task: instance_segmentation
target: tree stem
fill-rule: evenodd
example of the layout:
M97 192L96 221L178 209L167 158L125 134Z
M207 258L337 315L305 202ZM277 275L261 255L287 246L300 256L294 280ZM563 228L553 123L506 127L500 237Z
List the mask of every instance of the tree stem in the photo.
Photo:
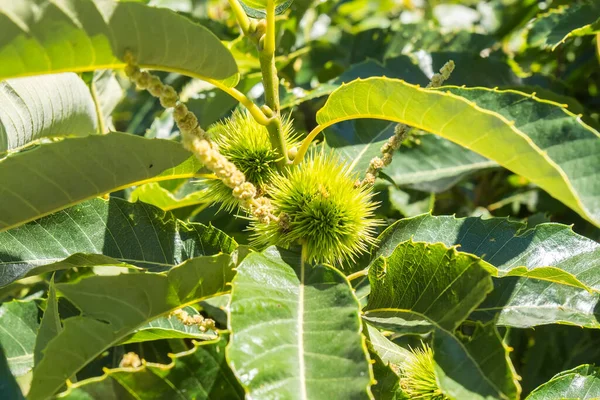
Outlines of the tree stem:
M249 37L251 36L250 31L250 24L251 26L250 20L246 14L244 10L238 0L229 0L229 4L244 35Z
M280 112L279 89L279 81L278 74L275 62L276 38L275 4L274 0L268 0L266 12L266 32L259 44L260 60L265 96L265 104L272 112L272 121L267 127L269 131L270 139L271 143L278 151L281 158L279 165L281 168L288 164L287 146L285 138L283 133Z
M368 276L368 269L363 270L359 271L347 276L347 280L351 282L351 281Z
M243 33L258 46L262 78L265 96L265 104L269 110L261 110L253 103L238 92L230 90L229 93L244 104L250 111L256 121L267 127L271 144L278 152L280 156L279 168L281 169L288 164L287 146L282 127L280 112L279 89L279 80L275 62L276 38L275 0L268 0L266 11L266 31L262 38L257 38L260 33L249 19L238 0L229 0L229 3Z

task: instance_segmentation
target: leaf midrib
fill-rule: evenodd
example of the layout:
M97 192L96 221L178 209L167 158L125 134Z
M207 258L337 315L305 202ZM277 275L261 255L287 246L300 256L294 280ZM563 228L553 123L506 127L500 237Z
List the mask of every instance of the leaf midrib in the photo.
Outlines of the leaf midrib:
M300 282L298 294L298 336L298 352L300 391L301 399L308 399L306 389L306 380L304 350L304 300L305 270L304 251L301 258L300 271Z

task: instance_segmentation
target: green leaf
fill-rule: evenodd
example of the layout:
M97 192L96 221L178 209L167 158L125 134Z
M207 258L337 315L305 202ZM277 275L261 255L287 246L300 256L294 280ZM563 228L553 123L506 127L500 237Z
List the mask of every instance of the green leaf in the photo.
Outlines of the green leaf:
M531 24L527 39L528 45L532 47L550 48L554 50L568 39L572 37L590 35L600 32L600 6L597 2L587 1L589 2L578 3L562 6L551 10L535 19Z
M54 281L54 276L49 284L48 296L46 304L46 309L40 323L35 342L34 357L34 365L38 365L43 356L43 350L51 340L61 332L62 326L60 319Z
M519 399L520 390L513 367L508 356L508 348L504 345L493 324L477 325L472 336L459 338L419 313L397 309L379 309L365 312L364 320L378 327L402 333L420 333L433 332L432 346L434 354L435 373L441 391L450 398L465 400ZM422 328L429 326L428 331Z
M418 243L407 241L398 245L390 256L379 258L372 263L369 270L369 280L372 288L365 310L390 308L410 310L424 315L444 329L454 331L481 302L493 288L488 265L477 257L457 251L455 247L449 248L440 243L436 244Z
M131 192L130 199L132 201L141 201L158 207L166 211L169 211L190 206L198 205L207 202L207 196L204 190L193 191L184 193L182 197L164 188L157 182L151 183L139 186Z
M562 372L553 377L551 380L534 390L525 400L528 400L572 399L587 400L600 398L600 368L590 365L583 365L571 370Z
M138 368L128 368L110 369L100 378L93 378L81 381L69 387L67 391L56 397L60 399L82 400L87 399L121 399L125 400L145 398L204 400L221 399L244 399L244 392L228 366L225 357L226 336L212 341L194 343L194 348L188 351L171 355L172 360L171 364L167 365L145 362Z
M524 223L501 218L486 219L423 215L399 221L381 234L376 256L386 256L391 254L399 243L409 240L428 242L441 242L448 246L459 245L461 251L478 256L497 268L501 279L494 279L494 290L479 307L471 317L487 320L497 319L498 324L523 328L554 323L561 323L600 329L598 307L600 303L599 284L597 278L600 265L600 244L576 234L568 226L551 223L541 224L528 230ZM594 289L595 294L584 288Z
M493 46L495 42L494 36L480 34L465 30L457 30L453 32L443 32L437 27L427 23L411 24L404 24L403 22L401 29L395 32L391 39L386 52L386 58L392 57L400 54L411 53L421 50L429 52L442 51L449 51L464 52L468 51L478 53L485 49Z
M448 246L460 245L460 251L476 255L497 268L500 276L526 276L536 279L542 279L561 284L591 288L600 292L600 283L597 278L600 271L600 244L574 233L569 226L551 223L541 224L528 230L525 223L501 218L482 219L478 218L457 218L450 216L440 216L423 215L399 221L384 231L380 237L379 246L376 252L377 256L392 254L398 244L410 239L422 242L440 242Z
M209 30L170 10L151 7L135 2L121 2L94 0L81 0L74 3L58 3L48 0L43 1L25 0L19 3L3 2L0 11L0 79L37 74L70 71L80 72L101 69L119 69L125 66L124 58L126 51L131 51L141 67L177 72L207 80L218 81L227 86L235 86L239 78L235 61L229 51Z
M506 277L494 280L494 290L470 317L486 321L494 320L500 326L509 326L519 328L528 328L542 325L555 324L563 324L596 329L600 329L600 294L575 287L526 277Z
M210 332L202 332L197 325L185 325L180 319L173 315L168 315L153 320L135 330L122 344L135 343L165 339L172 339L191 338L201 340L215 339L215 334ZM194 307L186 307L182 309L187 312L190 316L200 314Z
M0 344L0 391L7 399L18 400L23 400L24 398L20 389L17 383L10 370L3 350Z
M112 70L102 70L94 72L90 83L89 84L98 115L99 124L101 127L101 133L107 133L115 130L112 121L112 113L125 95L124 91Z
M180 144L171 141L155 139L147 139L133 135L121 133L113 133L105 135L95 135L79 138L71 138L53 143L48 143L17 153L11 154L0 161L0 180L2 184L0 191L2 198L0 205L0 232L72 206L82 201L125 188L146 183L179 178L192 178L201 166Z
M395 154L391 164L384 169L384 173L390 177L397 186L407 186L413 189L429 192L441 193L449 189L470 174L485 169L496 167L497 163L489 160L467 149L441 137L433 135L423 135L418 137L418 142L410 147L404 146Z
M520 364L519 373L522 377L522 381L524 392L528 393L549 380L560 371L566 371L586 363L598 360L600 355L600 349L597 329L583 329L579 327L559 325L548 325L546 326L539 326L534 329L522 330L516 329L510 330L505 338L507 344L515 348L514 354L522 354L526 362Z
M482 58L478 52L473 53L473 47L466 51L454 52L450 47L442 51L431 52L424 57L419 57L419 64L415 63L414 59L406 55L396 55L392 57L386 57L383 63L372 59L351 65L340 76L319 85L315 89L307 91L297 88L292 91L283 91L282 108L289 108L330 94L344 84L359 79L378 77L397 78L416 85L426 86L429 82L428 76L439 70L450 59L455 62L456 68L447 83L457 85L500 87L507 86L519 86L521 81L512 70L507 60L497 57ZM446 39L441 39L438 44L448 45ZM402 29L404 33L406 24Z
M0 305L0 347L2 347L10 369L13 375L18 376L24 375L32 369L34 365L34 349L37 331L39 326L37 304L33 301L14 301Z
M3 106L0 110L0 154L26 145L33 141L41 138L67 135L82 136L97 133L97 117L94 103L88 87L75 73L65 73L45 76L14 79L0 81L0 98Z
M478 324L470 337L463 337L459 338L465 351L476 365L480 376L474 371L456 367L461 361L465 361L462 355L456 356L451 349L461 351L451 335L438 333L434 337L433 347L438 356L433 355L436 360L436 375L439 379L440 387L454 398L461 399L478 398L478 395L473 395L472 391L480 385L490 384L502 394L499 398L512 399L519 399L520 387L517 381L517 376L509 357L509 350L504 344L494 325L490 324L485 326ZM483 377L486 382L478 382ZM472 380L467 385L468 379Z
M400 212L403 216L408 217L416 216L430 211L434 205L435 195L431 193L423 192L409 189L401 190L394 185L390 183L387 187L388 197L391 209ZM433 185L437 185L437 181L431 184Z
M174 218L172 214L143 203L131 203L115 198L108 200L95 199L25 225L0 234L0 287L22 277L62 269L103 265L135 266L153 271L163 271L194 257L232 252L238 244L218 229L195 223L188 224Z
M390 400L403 399L404 397L399 385L399 366L403 363L410 352L397 345L389 340L378 330L369 324L365 324L366 332L365 334L368 340L368 344L372 359L374 360L373 371L375 379L377 382L371 389L376 400Z
M410 57L403 55L388 59L383 64L375 60L371 59L352 65L339 76L325 83L320 84L316 89L307 92L299 91L287 92L282 100L282 108L289 108L310 100L316 99L330 94L344 84L360 78L364 79L375 76L386 76L390 78L396 78L403 79L411 83L426 85L428 81L424 72L414 63Z
M369 324L365 324L367 331L367 336L370 344L373 350L386 365L391 365L394 371L398 372L398 368L405 360L409 354L409 351L399 346L385 337L381 332Z
M399 385L399 379L390 366L384 364L375 353L370 355L373 360L373 372L376 382L371 389L373 395L376 400L406 400L408 396L404 396Z
M237 274L232 284L232 292L229 310L229 322L232 335L228 350L229 363L250 396L256 398L283 397L293 399L369 398L369 389L371 377L366 351L361 336L361 324L359 316L359 304L348 282L339 271L323 266L308 266L301 263L299 255L279 252L276 248L269 248L265 252L250 254L237 269Z
M350 83L333 92L324 107L317 114L318 127L312 132L311 137L329 126L347 120L365 118L383 119L406 124L447 138L494 161L531 181L596 225L600 226L600 168L600 163L593 162L600 149L600 134L582 123L578 117L570 113L560 105L517 92L486 89L445 88L441 90L422 89L399 80L383 78L371 78Z
M468 174L486 168L496 167L496 163L450 141L435 135L419 135L417 143L407 146L402 146L395 154L392 163L382 171L394 181L397 186L409 186L414 189L432 192L441 192L447 190ZM349 163L352 169L361 176L365 174L370 162L373 158L381 155L381 148L394 133L394 129L397 124L384 121L363 119L352 121L348 121L335 125L325 131L326 145L339 155L341 159Z
M108 348L120 342L139 327L186 304L190 304L227 291L228 285L234 274L234 259L227 255L194 258L172 269L167 274L138 273L113 276L94 276L69 284L57 284L55 288L81 311L82 315L64 320L63 330L48 345L44 351L44 356L34 370L31 388L28 396L30 400L45 399L58 391L65 381Z
M252 18L259 19L266 19L266 12L262 9L255 8L245 3L253 4L253 0L248 1L240 0L242 7L248 16ZM277 1L278 4L275 9L275 15L280 15L284 13L292 4L294 0L283 0L281 1ZM266 0L262 1L262 3L266 4Z

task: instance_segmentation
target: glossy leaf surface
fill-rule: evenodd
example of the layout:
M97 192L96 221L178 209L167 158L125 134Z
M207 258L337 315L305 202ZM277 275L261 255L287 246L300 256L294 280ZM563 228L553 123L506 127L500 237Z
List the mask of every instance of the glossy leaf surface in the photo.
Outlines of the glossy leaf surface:
M100 379L96 378L82 381L70 387L68 391L61 394L56 398L75 400L94 398L131 400L142 398L186 399L193 400L232 399L244 399L244 392L226 363L225 354L226 337L207 342L196 342L191 350L171 355L172 361L169 365L144 362L142 366L137 368L129 368L109 369Z
M178 220L171 214L144 203L131 203L115 198L109 200L95 199L25 225L0 234L0 287L24 276L62 269L103 265L113 265L133 266L154 271L163 271L194 257L232 252L237 246L235 241L217 229L200 224L188 224Z
M132 186L155 181L192 177L201 167L180 144L171 141L155 139L147 139L133 135L121 133L112 133L105 135L96 135L79 138L70 138L58 142L43 144L21 152L12 154L0 161L0 195L2 199L0 206L0 231L14 227L72 206L82 201Z
M70 71L79 72L100 69L119 69L125 66L125 52L130 51L142 67L180 72L188 75L220 81L232 87L238 82L237 66L229 51L209 30L170 10L151 7L139 2L117 2L109 0L82 0L75 2L25 0L18 2L3 2L0 7L0 79L22 76Z
M370 375L367 356L360 332L359 304L344 276L337 271L323 266L311 266L301 263L298 254L281 253L275 248L269 248L265 252L250 254L239 266L233 283L229 315L229 323L232 336L228 351L230 365L250 396L254 398L284 397L292 399L369 398Z
M137 273L112 276L93 276L74 283L56 284L57 289L82 312L81 316L65 319L61 333L50 341L43 352L43 359L34 369L32 384L28 397L33 400L46 398L54 394L69 378L106 349L116 344L137 328L156 318L182 306L227 291L227 285L233 276L233 261L229 255L195 258L170 270L167 274Z
M347 120L367 118L387 120L406 124L447 138L490 159L533 182L593 223L600 226L600 163L594 162L598 157L600 145L600 135L558 104L540 100L532 96L512 91L499 91L481 88L475 89L454 88L450 91L422 89L399 80L382 78L355 81L333 92L324 107L317 114L318 127L314 130L313 135L334 124ZM570 135L562 134L563 130L569 128ZM508 119L505 113L513 118Z

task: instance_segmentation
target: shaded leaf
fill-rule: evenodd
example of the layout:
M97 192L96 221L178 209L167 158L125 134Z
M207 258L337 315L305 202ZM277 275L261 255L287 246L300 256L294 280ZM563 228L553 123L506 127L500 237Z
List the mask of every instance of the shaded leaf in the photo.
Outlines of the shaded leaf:
M188 224L178 220L171 214L144 203L131 203L115 198L109 200L95 199L25 225L0 234L0 287L22 277L62 269L103 265L135 266L153 271L163 271L194 257L232 252L238 244L218 229L196 223Z
M0 154L26 145L32 141L40 138L69 135L76 136L84 136L97 132L97 116L93 100L89 90L83 81L75 73L63 73L39 77L18 78L0 81L0 98L3 106L0 110Z
M13 375L18 376L24 375L32 369L34 365L34 350L37 331L39 326L38 315L38 308L35 301L15 301L17 300L0 305L0 347L2 347L9 367Z
M477 327L473 335L469 338L458 338L450 332L442 328L421 314L409 311L396 309L380 309L365 312L364 319L376 326L401 333L418 333L433 332L432 346L434 354L435 373L439 387L444 394L451 398L464 400L487 399L518 399L520 390L513 368L508 356L508 350L502 341L493 324ZM428 332L421 329L428 325ZM416 331L413 326L420 326Z
M230 365L250 396L254 398L283 397L292 399L369 398L370 374L367 355L360 332L359 304L344 276L336 270L322 266L311 267L300 262L300 255L279 252L276 248L269 248L263 253L252 253L237 267L237 274L232 284L232 292L229 310L229 324L232 334L228 352Z
M440 242L450 246L460 245L460 251L476 255L497 268L500 276L527 276L575 286L583 285L600 291L600 281L597 276L600 271L600 244L574 233L569 226L552 223L540 224L529 230L525 223L501 218L482 219L478 218L457 218L450 216L440 216L423 215L399 221L382 233L376 255L390 255L398 244L410 239L425 242Z
M53 276L49 286L47 302L45 311L40 323L35 342L34 357L34 365L38 365L43 356L43 351L49 342L61 332L62 328L58 307L58 304L54 282L54 278Z
M413 189L430 192L440 193L449 189L465 177L474 172L484 169L496 167L496 163L450 141L434 135L424 135L418 137L418 143L410 147L403 146L395 155L391 164L383 170L398 186L408 186Z
M5 230L72 206L82 201L131 186L157 181L193 177L200 167L199 163L179 144L168 140L148 139L133 135L120 133L113 133L105 135L96 135L79 138L66 139L59 142L45 144L17 153L12 154L0 161L0 195L2 199L0 206L0 231Z
M391 178L397 186L409 186L414 189L432 192L441 192L447 190L468 174L482 169L496 167L496 163L448 140L434 135L419 135L417 143L410 146L403 146L395 153L392 163L383 169L384 173ZM349 163L353 170L363 176L366 172L370 162L375 157L381 156L381 148L393 134L397 124L383 121L364 119L365 120L346 121L335 125L325 131L325 135L327 146L340 155L341 159Z
M99 123L103 129L102 133L107 133L115 130L112 121L112 114L124 95L124 91L112 70L94 71L90 86L90 90L94 99L98 114Z
M529 46L555 49L561 44L571 37L590 35L600 32L600 6L597 2L589 1L567 5L553 9L538 17L532 22L527 39Z
M407 56L401 55L387 60L383 64L375 60L371 59L352 65L339 76L325 83L321 84L313 90L305 91L298 89L291 92L283 92L284 96L282 100L282 108L289 108L310 100L316 99L330 94L341 86L342 84L351 82L359 78L363 79L376 76L386 76L392 78L396 78L403 79L411 83L426 85L428 81L426 74Z
M24 400L21 390L18 385L10 370L3 350L0 344L0 392L9 399L14 400Z
M172 362L168 365L144 362L142 366L137 368L128 368L110 369L100 378L93 378L79 382L73 385L65 392L56 397L60 399L120 399L124 400L157 398L170 399L208 400L217 399L244 399L244 392L229 368L225 359L225 347L228 340L224 337L208 342L196 342L193 349L185 352L170 355Z
M97 69L119 69L125 66L124 58L126 51L131 51L139 64L143 67L183 73L192 76L218 81L234 87L238 80L237 66L234 59L224 45L209 30L170 10L151 7L137 2L121 2L94 0L82 0L72 3L57 3L47 0L43 1L25 0L19 3L3 2L0 9L0 79L21 76L66 71L89 71Z
M444 33L439 29L429 24L424 23L420 24L403 23L402 28L395 32L391 39L386 52L386 58L392 57L402 54L413 53L417 51L422 50L429 52L445 51L466 52L464 51L479 52L490 47L496 42L493 36L480 34L466 30L457 30L453 32Z
M367 342L373 364L373 372L376 383L371 389L376 400L399 400L408 398L403 392L400 386L399 376L400 372L399 367L411 353L387 339L379 330L369 324L365 324Z
M600 153L600 135L558 104L541 100L518 92L483 89L452 88L452 94L446 88L442 90L423 89L398 80L383 78L372 78L365 80L359 80L344 86L332 93L324 107L317 114L318 127L311 133L312 137L327 127L346 120L366 118L383 119L406 124L445 137L494 161L536 184L593 223L600 226L600 163L594 162ZM507 112L516 120L510 121L505 116ZM463 98L477 99L477 104ZM569 129L569 135L563 135L564 129Z
M591 292L571 286L561 285L553 282L523 277L506 277L494 280L494 290L470 317L486 321L494 320L499 326L510 326L518 328L526 328L557 323L589 328L600 329L600 295L596 292Z
M64 320L63 330L46 347L42 361L35 367L28 400L45 399L59 390L65 381L108 348L120 342L137 328L184 305L227 291L227 285L233 277L234 260L228 254L219 256L194 258L172 269L167 274L138 273L113 276L93 276L74 283L56 285L57 290L61 293L82 312L82 315Z
M561 323L596 328L600 328L598 307L600 295L580 287L599 290L598 275L600 244L574 233L570 227L554 223L542 224L528 230L526 224L501 218L485 219L423 215L400 221L388 228L381 236L376 256L392 254L397 245L409 239L426 242L441 242L449 246L460 245L460 250L480 257L497 268L501 279L494 279L494 290L479 307L472 317L488 321L497 318L497 324L523 328L554 323ZM506 276L513 274L521 276Z

